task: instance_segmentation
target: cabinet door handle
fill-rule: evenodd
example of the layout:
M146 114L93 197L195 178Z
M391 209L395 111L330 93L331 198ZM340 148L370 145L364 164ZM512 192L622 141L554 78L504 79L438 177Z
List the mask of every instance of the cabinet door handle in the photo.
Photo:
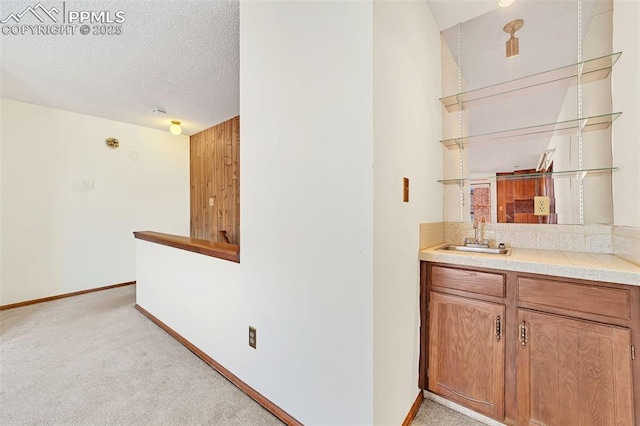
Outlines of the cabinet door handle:
M495 331L496 341L499 342L500 342L501 336L501 320L500 316L497 316L496 318L495 327Z
M525 348L527 341L527 336L526 325L524 321L519 325L519 340L521 344L522 348Z

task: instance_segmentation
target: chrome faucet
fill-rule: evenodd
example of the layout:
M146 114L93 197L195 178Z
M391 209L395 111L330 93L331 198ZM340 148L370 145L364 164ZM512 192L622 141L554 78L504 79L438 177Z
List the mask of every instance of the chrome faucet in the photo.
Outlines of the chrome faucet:
M474 244L479 244L478 235L478 222L476 218L474 218L473 222L473 226L472 224L475 233L475 237Z
M478 226L479 228L478 222L476 218L474 218L472 226L473 226L475 236L475 240L473 241L472 242L470 238L465 238L465 240L464 245L470 247L489 247L489 240L487 239L482 239L482 243L479 239L478 236ZM481 232L482 234L482 229Z

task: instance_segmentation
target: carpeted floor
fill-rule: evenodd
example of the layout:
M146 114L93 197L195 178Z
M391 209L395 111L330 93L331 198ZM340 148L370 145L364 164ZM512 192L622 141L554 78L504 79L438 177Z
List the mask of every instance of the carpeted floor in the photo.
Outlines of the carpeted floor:
M278 425L282 423L167 334L135 310L135 286L128 286L0 312L0 424L4 426L31 424L64 425ZM473 426L480 424L471 419L430 401L425 401L412 425Z
M483 426L483 424L462 414L429 400L424 400L412 424L414 426Z
M175 425L217 424L222 425L279 425L283 424L167 334L135 310L135 286L129 286L0 312L0 422L3 426L28 424L79 425L117 424L126 425L158 424Z

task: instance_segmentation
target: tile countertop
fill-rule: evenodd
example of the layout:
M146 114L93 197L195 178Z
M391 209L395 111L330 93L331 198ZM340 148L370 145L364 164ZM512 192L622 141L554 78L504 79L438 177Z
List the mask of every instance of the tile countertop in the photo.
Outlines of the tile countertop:
M640 286L640 267L611 254L603 254L535 249L511 248L511 255L503 255L437 250L446 244L441 244L430 248L422 249L419 253L420 260L453 264L533 273L580 279L633 285Z

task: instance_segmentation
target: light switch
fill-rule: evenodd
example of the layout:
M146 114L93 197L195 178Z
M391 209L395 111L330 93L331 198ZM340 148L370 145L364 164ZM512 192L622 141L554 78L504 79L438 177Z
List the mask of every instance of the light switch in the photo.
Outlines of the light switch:
M403 202L409 202L409 179L405 177L403 179Z
M214 198L209 198L209 206L214 206Z

